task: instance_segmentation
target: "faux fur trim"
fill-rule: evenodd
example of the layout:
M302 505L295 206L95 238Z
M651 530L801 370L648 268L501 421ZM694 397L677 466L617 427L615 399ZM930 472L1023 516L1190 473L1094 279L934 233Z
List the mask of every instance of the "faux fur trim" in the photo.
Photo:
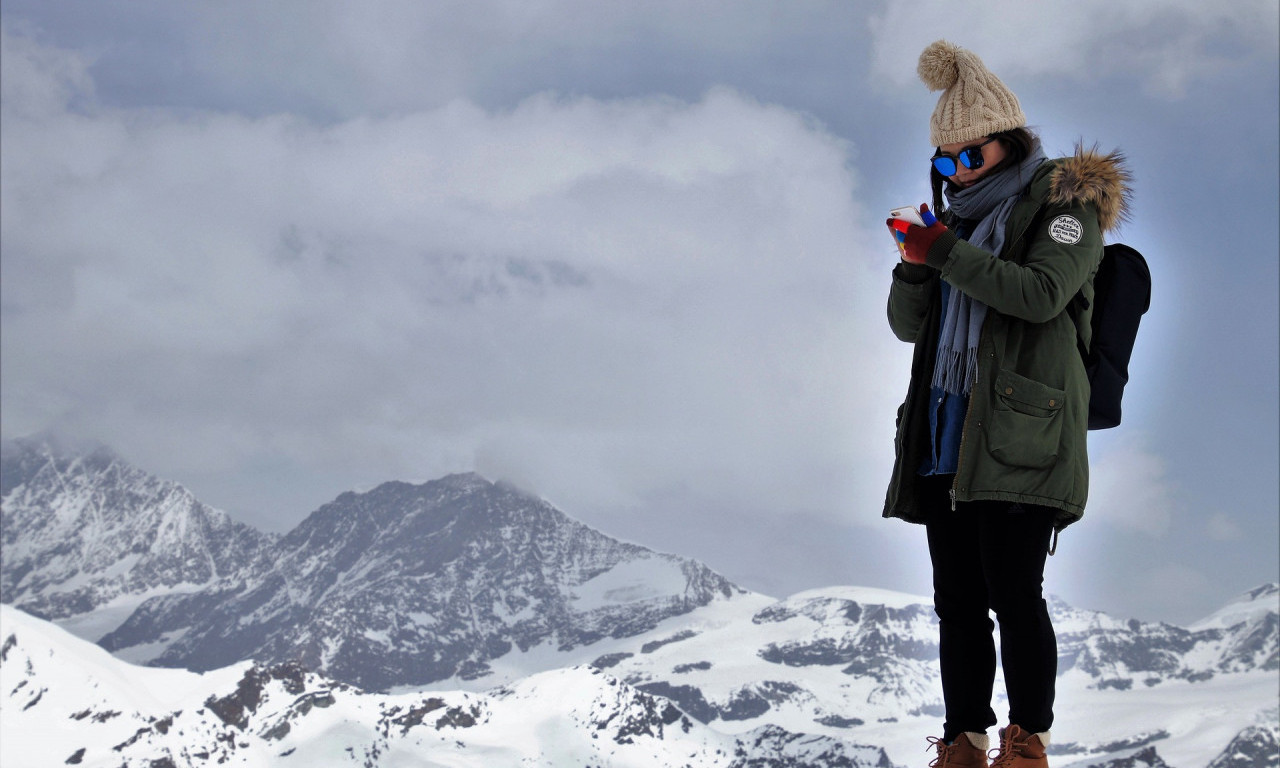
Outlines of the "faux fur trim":
M1125 156L1119 150L1103 155L1097 147L1087 148L1078 145L1074 156L1062 160L1052 172L1048 200L1051 204L1093 204L1098 213L1100 229L1105 233L1117 228L1120 224L1129 220L1132 176L1128 168Z

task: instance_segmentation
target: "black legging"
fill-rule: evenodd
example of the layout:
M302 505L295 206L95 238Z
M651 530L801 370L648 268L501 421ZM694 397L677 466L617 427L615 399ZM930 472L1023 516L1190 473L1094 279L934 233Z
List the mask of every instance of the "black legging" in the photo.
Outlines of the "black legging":
M1043 573L1056 510L1048 507L987 501L958 504L954 512L947 501L926 526L934 574L935 608L940 620L940 660L945 709L944 739L950 742L963 731L982 732L998 722L991 705L996 655L988 609L994 611L1000 627L1002 661L1011 721L1031 733L1047 731L1052 726L1057 664L1056 638L1042 593Z

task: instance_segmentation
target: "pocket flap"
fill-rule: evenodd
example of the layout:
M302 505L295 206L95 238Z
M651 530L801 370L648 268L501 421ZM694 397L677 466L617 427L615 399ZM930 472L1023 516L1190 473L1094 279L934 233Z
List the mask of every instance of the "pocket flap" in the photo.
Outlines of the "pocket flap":
M1016 403L1046 411L1056 411L1062 407L1065 397L1065 392L1007 370L1002 370L997 373L994 386L997 396L1013 407Z

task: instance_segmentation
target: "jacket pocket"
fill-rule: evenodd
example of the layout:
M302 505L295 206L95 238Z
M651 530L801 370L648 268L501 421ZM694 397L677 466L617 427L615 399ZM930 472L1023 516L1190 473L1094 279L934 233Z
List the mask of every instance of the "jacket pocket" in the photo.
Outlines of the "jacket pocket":
M1065 392L1009 371L1001 370L996 377L994 385L994 402L986 433L989 453L1000 463L1010 466L1041 469L1050 467L1057 461L1062 431L1061 412L1065 398Z

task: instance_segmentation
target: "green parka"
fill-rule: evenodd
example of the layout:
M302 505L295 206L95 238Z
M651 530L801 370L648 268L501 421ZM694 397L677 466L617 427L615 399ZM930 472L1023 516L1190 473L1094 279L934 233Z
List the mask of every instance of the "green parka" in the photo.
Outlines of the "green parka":
M998 500L1043 505L1059 509L1054 528L1059 530L1082 517L1088 493L1087 423L1089 386L1079 349L1089 347L1093 279L1103 254L1103 235L1126 218L1129 174L1119 153L1104 155L1078 148L1075 156L1043 162L1008 218L1004 248L997 257L946 232L934 242L923 266L904 262L895 267L888 302L888 320L896 337L915 344L908 394L898 412L894 467L883 515L920 523L927 521L918 472L930 450L929 403L942 311L939 278L989 307L979 341L977 378L970 394L951 501Z

